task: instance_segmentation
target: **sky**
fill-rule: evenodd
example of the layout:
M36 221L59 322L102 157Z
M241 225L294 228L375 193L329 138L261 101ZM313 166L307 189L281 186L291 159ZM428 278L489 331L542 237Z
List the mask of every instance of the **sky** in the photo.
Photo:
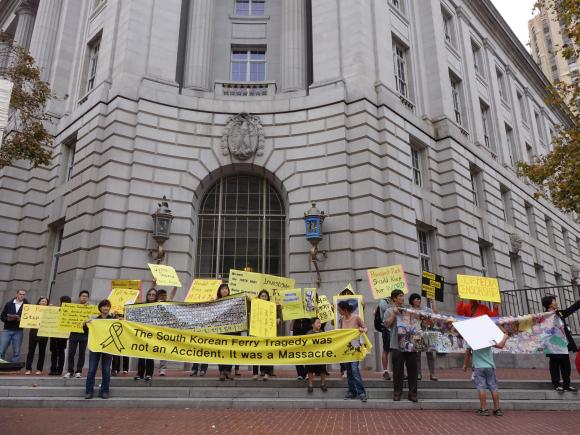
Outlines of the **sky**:
M529 41L529 36L527 23L532 17L533 6L536 0L491 0L494 5L522 43L529 52L529 46L527 45Z

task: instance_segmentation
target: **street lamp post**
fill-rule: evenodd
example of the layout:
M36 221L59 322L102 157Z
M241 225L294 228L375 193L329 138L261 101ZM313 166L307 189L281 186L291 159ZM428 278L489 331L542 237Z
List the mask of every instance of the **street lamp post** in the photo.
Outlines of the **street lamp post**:
M156 211L151 215L153 220L153 231L152 238L156 241L158 246L155 258L156 262L159 264L165 255L163 245L170 237L171 222L174 219L170 209L168 208L168 204L166 196L163 196L163 201L159 203Z
M312 201L312 206L308 212L304 213L305 231L306 229L305 235L307 240L311 243L310 258L315 267L317 275L317 287L319 287L321 282L321 277L318 262L319 261L318 256L318 243L322 240L323 236L322 226L323 222L326 217L324 211L319 211L316 207L316 203ZM326 258L326 251L321 251L321 254Z

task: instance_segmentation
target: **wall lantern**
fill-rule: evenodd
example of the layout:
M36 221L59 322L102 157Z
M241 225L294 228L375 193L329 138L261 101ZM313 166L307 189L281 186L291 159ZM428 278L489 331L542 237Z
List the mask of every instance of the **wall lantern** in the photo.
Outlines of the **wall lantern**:
M157 253L155 259L158 263L164 258L165 254L163 247L165 241L169 240L170 236L171 223L173 219L173 216L170 209L168 208L168 204L166 196L163 196L163 201L159 203L156 211L151 215L153 220L153 234L152 232L153 239L158 243Z
M316 207L316 203L312 201L312 206L308 212L304 213L305 231L306 239L311 243L310 258L315 267L317 274L317 285L319 288L321 281L320 271L318 263L318 245L323 237L322 225L326 216L323 211L319 211ZM326 251L321 251L321 253L326 259Z

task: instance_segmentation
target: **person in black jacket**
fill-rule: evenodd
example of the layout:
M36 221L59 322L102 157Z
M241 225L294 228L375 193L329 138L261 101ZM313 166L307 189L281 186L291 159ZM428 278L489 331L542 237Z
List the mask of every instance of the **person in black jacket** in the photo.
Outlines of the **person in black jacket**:
M18 362L20 357L20 350L23 339L23 330L20 326L20 318L22 314L23 305L29 303L25 298L26 290L20 288L16 293L16 297L12 300L6 303L1 313L0 318L4 324L4 330L2 336L0 359L5 360L7 350L10 344L12 344L13 355L12 356L11 362Z
M556 391L561 392L567 391L574 392L578 390L570 385L571 366L570 361L569 354L547 354L549 360L549 368L553 387ZM542 305L545 311L554 311L563 324L566 337L568 341L568 351L577 352L578 350L565 319L580 309L580 300L578 300L572 305L564 310L558 309L558 305L555 296L551 295L547 295L542 298ZM560 374L562 378L562 384L560 384Z
M36 374L41 375L44 365L45 353L48 341L48 337L37 337L38 329L33 328L29 330L29 339L28 352L26 362L26 370L25 375L30 375L32 371L32 367L36 349L38 346L39 354L37 364L37 369ZM49 306L49 298L42 296L37 300L37 305L45 306Z
M67 347L68 338L63 338L51 337L49 347L51 354L51 365L50 369L49 376L61 376L64 368L65 358L65 351ZM71 303L71 298L65 295L60 297L60 307L64 303Z

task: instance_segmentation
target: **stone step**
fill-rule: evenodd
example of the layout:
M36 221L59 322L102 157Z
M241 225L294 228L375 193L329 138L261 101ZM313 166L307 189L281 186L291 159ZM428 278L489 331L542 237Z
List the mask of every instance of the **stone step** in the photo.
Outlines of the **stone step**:
M479 407L479 400L455 399L420 399L419 403L413 403L404 399L399 402L395 402L389 399L370 399L367 403L363 403L359 400L348 400L312 397L303 398L286 398L274 400L270 398L157 398L141 398L137 400L130 398L111 397L107 401L96 397L90 400L61 397L47 398L25 397L20 398L13 397L9 398L0 398L0 408L160 408L206 408L271 409L275 408L296 409L322 409L326 408L345 409L389 409L393 410L408 409L432 409L474 410ZM533 400L502 400L501 406L504 411L517 410L559 410L580 411L580 401L552 400Z
M193 399L216 398L232 399L243 398L276 399L342 399L346 392L346 387L329 388L327 392L322 392L316 383L314 393L308 393L305 387L299 388L278 388L272 387L254 388L232 387L215 388L201 387L111 387L111 393L118 398L136 399L149 398L188 398ZM51 386L37 387L31 387L17 386L0 388L0 397L23 398L46 398L50 397L61 398L80 398L84 396L84 385L58 387ZM527 390L510 389L501 391L502 400L539 400L580 401L580 395L572 393L559 393L549 390ZM456 399L473 399L477 392L473 389L431 389L419 390L419 399L437 399L441 400ZM366 388L369 399L391 399L393 394L392 387L386 388Z
M143 381L136 381L131 377L113 377L110 384L114 387L209 387L219 388L228 387L261 388L271 385L280 388L297 388L306 387L306 382L288 378L274 378L267 381L259 381L248 378L239 378L233 381L220 381L214 377L154 377L150 384ZM25 376L19 377L9 376L0 378L0 388L14 386L79 386L85 384L86 379L65 379L61 377L47 377ZM499 380L500 389L538 390L553 391L549 381L531 380ZM419 381L419 390L437 389L474 389L473 382L467 379L446 380L435 381ZM364 379L365 388L392 388L392 382L379 379ZM333 378L327 380L328 387L346 387L346 380Z

